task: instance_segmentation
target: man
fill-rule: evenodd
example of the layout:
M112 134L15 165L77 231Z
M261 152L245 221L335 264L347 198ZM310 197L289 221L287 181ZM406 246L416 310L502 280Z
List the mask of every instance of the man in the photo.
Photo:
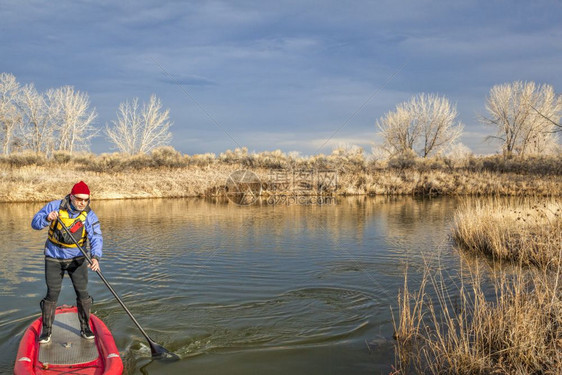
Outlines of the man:
M87 290L88 276L87 266L94 271L100 270L99 261L101 257L103 241L99 222L97 217L90 207L90 190L84 182L80 181L74 185L70 193L64 199L49 202L34 216L31 225L33 229L40 230L49 226L48 237L45 246L45 276L47 287L47 294L40 304L42 311L42 332L39 338L40 344L45 344L50 342L57 301L61 290L65 270L71 278L77 299L76 301L81 329L81 336L86 339L91 339L95 337L90 328L89 319L92 300ZM90 265L74 242L59 224L57 218L61 220L69 230L76 241L84 249L87 241L89 242L92 261L92 265Z

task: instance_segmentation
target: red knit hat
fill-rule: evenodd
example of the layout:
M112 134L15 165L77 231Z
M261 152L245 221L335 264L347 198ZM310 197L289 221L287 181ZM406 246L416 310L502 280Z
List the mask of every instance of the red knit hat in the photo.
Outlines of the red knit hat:
M82 181L80 181L74 185L71 191L72 196L73 195L80 194L90 195L90 191L87 185Z

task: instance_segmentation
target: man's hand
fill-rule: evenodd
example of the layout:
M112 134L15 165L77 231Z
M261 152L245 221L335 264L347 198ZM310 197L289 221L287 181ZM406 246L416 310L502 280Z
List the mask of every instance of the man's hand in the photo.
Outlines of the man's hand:
M92 258L92 265L91 263L88 267L94 271L99 271L100 269L99 263L97 259Z
M58 211L53 211L49 213L47 217L47 221L52 221L57 219L58 217Z

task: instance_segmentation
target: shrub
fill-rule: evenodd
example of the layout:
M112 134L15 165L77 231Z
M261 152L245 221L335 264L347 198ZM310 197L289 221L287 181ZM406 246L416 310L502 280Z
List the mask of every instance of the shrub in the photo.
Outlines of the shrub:
M206 153L204 154L194 154L190 159L190 165L202 167L206 167L211 165L215 163L216 161L216 155L213 153Z
M473 155L471 151L468 147L461 143L457 143L451 147L449 151L446 155L446 163L453 168L463 168L469 166L469 161L472 155Z
M256 155L255 160L256 166L264 168L273 169L277 169L290 168L291 164L286 154L285 154L280 150L273 151L268 151L262 152Z
M72 155L70 152L66 151L54 151L52 157L54 162L58 164L65 164L69 163L72 159Z
M407 169L412 168L416 166L416 161L417 157L415 153L410 149L409 152L405 152L392 157L389 159L387 164L389 168L396 169Z
M42 154L38 154L34 152L28 151L22 151L24 152L13 153L9 155L0 157L0 161L4 164L8 164L11 168L16 168L33 165L46 165L47 161L46 157Z
M185 167L190 164L190 159L188 155L183 155L172 147L170 146L165 146L154 149L151 153L152 166L159 167L178 168Z
M470 170L478 172L487 171L498 173L536 174L537 175L551 175L558 176L562 175L562 159L559 155L519 157L507 158L502 155L495 155L491 156L486 156L478 158L470 157L467 168Z
M78 163L82 163L84 169L90 171L103 173L106 172L116 172L122 170L122 163L121 161L124 155L119 153L105 154L105 153L93 158L82 158L74 162Z

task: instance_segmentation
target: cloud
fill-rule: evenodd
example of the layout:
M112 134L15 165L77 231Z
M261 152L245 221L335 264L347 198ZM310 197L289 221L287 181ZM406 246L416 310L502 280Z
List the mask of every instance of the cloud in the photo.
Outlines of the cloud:
M47 6L37 0L26 2L6 0L0 14L0 42L4 48L0 70L13 73L23 83L34 83L39 90L69 85L89 94L92 105L98 109L100 127L111 121L120 102L136 97L146 100L152 94L159 96L173 119L174 146L187 152L193 149L217 152L236 146L210 118L250 148L291 148L311 153L319 139L341 129L334 137L351 142L371 137L375 121L398 104L421 92L431 92L446 96L457 105L466 132L483 133L475 114L483 111L486 94L494 84L520 80L533 80L551 84L558 92L562 86L560 73L562 27L558 19L562 4L554 1L505 3L484 1L468 2L439 2L424 0L407 4L388 0L373 2L360 0L344 5L336 0L306 1L259 2L247 0L227 1L168 1L144 0L133 3L108 1L90 2L59 1ZM463 142L473 149L482 145L477 136L467 134ZM95 141L95 150L102 150L108 146L102 138ZM261 139L254 133L269 134Z
M166 76L160 77L160 81L165 83L177 85L196 86L208 86L217 84L213 81L199 76L185 76L181 77L164 75Z

